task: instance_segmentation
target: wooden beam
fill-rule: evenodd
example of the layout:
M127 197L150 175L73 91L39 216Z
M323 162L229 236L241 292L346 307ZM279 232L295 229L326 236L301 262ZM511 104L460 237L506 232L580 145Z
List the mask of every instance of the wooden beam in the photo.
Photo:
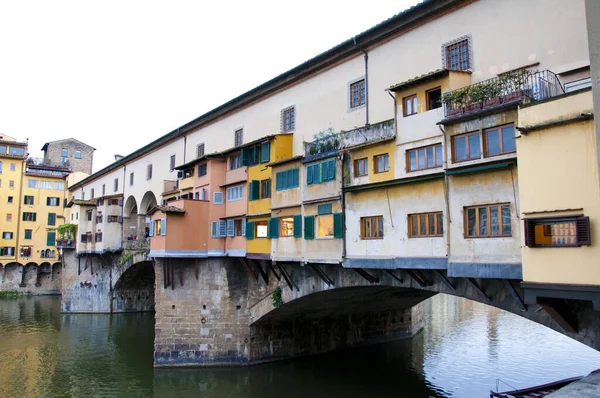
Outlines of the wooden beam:
M409 274L413 280L414 280L422 287L426 287L427 285L427 280L419 273L415 270L407 269L403 269L403 271Z
M564 331L572 333L578 333L578 323L576 314L574 314L562 299L538 298L538 303L553 319Z
M251 265L252 262L255 263L255 264L259 271L259 273L263 279L266 284L268 285L268 277L267 273L263 269L259 261L260 260L253 260L249 259L248 261Z
M442 281L448 288L454 292L456 291L456 288L441 270L435 270L435 271L438 275Z
M366 271L364 269L358 268L351 268L362 277L372 284L375 284L379 282L379 279L371 275Z
M392 270L387 270L387 269L384 271L394 279L400 283L403 284L403 279L394 274Z
M308 265L312 268L323 281L329 286L334 285L334 283L317 264L309 263Z
M239 260L251 276L256 280L258 280L258 276L256 273L250 266L247 262L245 258L241 257L238 257Z
M275 269L272 261L268 261L268 264L271 271L275 276L278 281L282 280L281 279L281 275L278 274Z
M293 281L291 277L287 272L284 267L277 263L277 266L281 272L281 274L292 291L295 287L298 292L299 290L299 289L295 283Z
M521 311L525 312L527 311L527 307L512 284L509 279L503 279L503 282L509 292L521 310Z
M487 303L491 303L491 299L483 290L479 285L475 279L476 278L463 278L467 281L473 286L479 295L482 296Z

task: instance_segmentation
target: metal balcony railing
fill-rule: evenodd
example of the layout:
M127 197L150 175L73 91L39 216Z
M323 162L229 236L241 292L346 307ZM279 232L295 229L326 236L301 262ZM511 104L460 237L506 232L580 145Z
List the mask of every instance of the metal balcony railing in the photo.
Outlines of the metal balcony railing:
M540 71L517 70L449 92L444 93L442 100L444 104L445 118L451 118L456 117L499 105L519 101L526 96L536 101L553 97L565 93L564 88L556 74L548 70Z

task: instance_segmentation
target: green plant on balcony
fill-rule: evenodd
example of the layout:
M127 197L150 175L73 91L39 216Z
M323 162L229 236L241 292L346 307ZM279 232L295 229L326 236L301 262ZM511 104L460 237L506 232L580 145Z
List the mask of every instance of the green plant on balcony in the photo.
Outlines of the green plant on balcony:
M56 229L55 229L59 236L59 240L72 240L75 238L77 231L77 225L75 224L62 224L64 225L57 226Z

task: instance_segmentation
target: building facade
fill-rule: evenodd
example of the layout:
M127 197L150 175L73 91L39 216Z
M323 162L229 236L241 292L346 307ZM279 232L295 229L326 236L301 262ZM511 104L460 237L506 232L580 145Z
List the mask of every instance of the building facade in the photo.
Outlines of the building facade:
M72 138L54 141L45 143L41 150L44 152L43 162L47 165L68 167L73 172L82 172L89 175L92 174L93 156L94 148L80 141Z

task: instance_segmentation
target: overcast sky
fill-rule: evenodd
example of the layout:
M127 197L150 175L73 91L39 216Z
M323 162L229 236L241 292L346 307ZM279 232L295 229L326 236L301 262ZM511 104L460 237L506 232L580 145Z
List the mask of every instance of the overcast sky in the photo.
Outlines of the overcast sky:
M95 147L94 172L114 161L114 154L125 155L227 101L419 2L418 0L342 1L311 0L295 3L276 1L90 1L18 1L0 0L0 132L21 140L29 139L30 156L41 156L41 146L48 141L73 137Z

